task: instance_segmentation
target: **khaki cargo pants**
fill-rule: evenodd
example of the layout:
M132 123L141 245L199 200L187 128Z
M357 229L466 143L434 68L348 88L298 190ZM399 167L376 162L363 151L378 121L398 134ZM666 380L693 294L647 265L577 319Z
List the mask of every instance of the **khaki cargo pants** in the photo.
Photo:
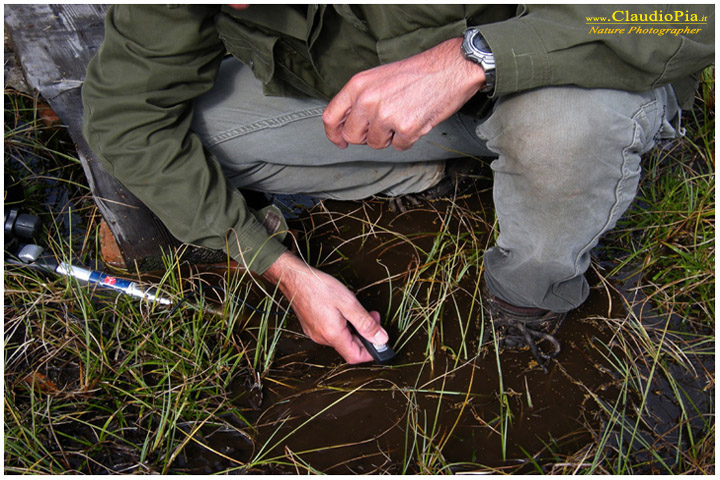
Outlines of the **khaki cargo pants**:
M240 188L276 193L301 193L324 198L355 200L378 194L393 196L419 192L434 185L442 178L445 160L458 157L460 152L479 157L493 157L494 199L500 234L496 245L485 253L485 278L490 292L517 306L538 307L560 312L576 308L587 298L589 288L584 276L590 261L590 252L603 234L612 228L635 196L640 174L641 155L651 149L657 140L677 134L669 122L680 114L675 97L669 86L642 93L570 87L541 88L499 99L489 117L481 120L457 114L440 125L408 151L374 150L361 144L340 150L325 138L321 117L326 104L319 100L266 97L250 69L231 58L224 61L215 88L196 102L193 129L221 165L230 181Z

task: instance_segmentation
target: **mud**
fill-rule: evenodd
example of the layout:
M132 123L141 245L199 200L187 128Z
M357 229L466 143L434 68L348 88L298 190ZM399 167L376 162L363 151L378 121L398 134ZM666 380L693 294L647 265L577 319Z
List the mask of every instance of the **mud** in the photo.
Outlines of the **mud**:
M232 388L236 405L252 426L247 435L216 432L206 438L208 445L222 456L194 446L178 466L183 472L208 473L228 468L246 472L237 462L253 461L252 473L301 473L314 470L326 473L410 473L474 471L485 466L516 472L537 471L537 467L571 455L595 441L592 432L601 431L604 420L596 399L613 406L619 395L618 379L608 362L606 345L613 345L613 332L604 318L623 319L626 314L621 297L591 274L591 296L581 308L569 314L558 336L564 348L544 373L528 351L504 351L497 355L481 318L477 289L481 263L477 258L449 296L445 297L441 318L434 327L412 324L414 335L399 330L397 320L388 320L401 304L401 287L430 251L437 231L445 227L448 232L472 232L462 249L488 244L490 200L487 189L458 199L452 216L445 215L451 203L439 200L401 215L389 213L386 202L325 202L292 223L299 232L299 250L314 263L338 277L355 290L364 307L382 312L398 356L391 366L345 366L332 349L315 345L299 333L300 327L293 319L282 335L272 367L251 392L247 379L239 379ZM677 407L667 384L656 398L658 419L677 420ZM436 299L439 286L426 274L415 292L417 298Z
M422 361L420 347L403 349L395 366L390 368L337 366L324 368L328 355L311 355L312 346L306 346L305 362L312 364L298 372L297 364L285 366L280 357L265 390L263 411L258 420L258 444L279 443L274 455L281 455L285 448L297 453L314 468L327 473L414 473L423 471L417 456L431 455L436 452L417 452L408 459L406 451L415 441L442 444L444 460L456 471L472 469L474 464L496 466L528 461L525 452L539 452L547 444L554 444L570 453L592 440L586 427L588 390L599 393L608 388L614 378L599 371L587 356L586 340L603 333L596 324L576 322L571 332L561 337L565 349L547 375L534 365L528 352L502 352L501 367L512 418L507 435L507 454L503 462L501 436L498 432L500 409L498 369L494 352L490 351L456 366L457 360L443 351L436 354L434 366Z

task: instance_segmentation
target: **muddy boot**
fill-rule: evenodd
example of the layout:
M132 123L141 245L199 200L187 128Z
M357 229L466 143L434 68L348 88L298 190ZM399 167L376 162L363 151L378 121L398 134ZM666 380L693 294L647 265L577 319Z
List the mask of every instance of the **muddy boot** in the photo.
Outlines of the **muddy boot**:
M390 199L389 208L391 211L397 213L406 211L405 203L407 202L413 206L419 206L421 200L432 200L449 197L457 193L461 193L469 184L471 180L469 176L472 172L474 168L479 167L480 163L477 159L470 158L446 160L444 176L436 185L418 193L404 195Z
M499 346L503 348L518 349L525 347L529 348L534 358L547 374L546 362L559 354L561 349L559 341L554 337L566 317L566 313L558 313L538 308L517 307L491 295L487 295L485 303L488 312L498 334Z

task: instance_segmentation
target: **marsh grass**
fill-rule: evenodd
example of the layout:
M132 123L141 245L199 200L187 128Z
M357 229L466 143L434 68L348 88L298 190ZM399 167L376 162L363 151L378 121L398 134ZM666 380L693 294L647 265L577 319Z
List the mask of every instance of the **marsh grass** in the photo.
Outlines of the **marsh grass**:
M604 429L595 431L597 444L592 455L585 459L590 464L582 470L588 473L632 474L640 470L661 473L693 471L699 463L696 459L700 453L707 454L706 445L697 441L698 432L701 437L714 429L713 415L706 410L713 406L696 393L705 387L687 379L699 378L698 366L689 360L689 355L712 356L714 352L711 346L699 349L671 331L667 322L649 326L636 316L607 321L616 332L611 343L606 344L598 340L591 345L598 350L615 372L615 386L619 392L615 402L611 404L589 389L587 394L600 408L604 418ZM673 400L677 413L676 424L671 426L652 422L660 401L661 390ZM708 473L704 468L695 473ZM694 383L694 392L687 388ZM700 407L698 401L706 403Z
M470 349L472 344L478 345L469 338L469 326L473 323L478 309L477 305L481 305L480 288L481 277L476 273L482 270L482 252L487 244L481 242L494 227L488 224L480 212L471 211L452 202L443 210L430 209L437 218L437 232L417 232L411 235L400 233L380 225L363 207L344 215L343 219L352 219L360 225L361 235L345 240L326 255L330 259L336 254L342 258L341 247L348 243L359 242L361 247L372 237L381 238L371 251L369 255L378 255L376 262L386 270L388 276L380 282L386 283L392 301L388 303L386 321L390 324L396 324L399 335L393 347L399 352L422 331L421 336L427 339L424 347L425 355L432 366L437 351L449 352L455 360L455 365L477 355L478 351ZM405 272L392 275L379 256L401 242L412 245L415 259ZM460 332L460 342L447 341L444 337L443 320L449 308ZM456 296L460 290L468 296L469 311L461 311ZM467 290L460 284L474 274L473 290ZM376 285L376 283L360 287L360 292ZM330 266L332 262L326 260L322 265ZM420 240L427 246L418 245Z
M560 439L549 439L539 451L527 451L519 464L506 463L519 404L532 411L539 401L537 389L525 382L522 393L509 391L501 354L482 339L494 340L494 330L484 322L480 292L483 253L495 232L491 212L471 211L452 201L443 209L429 208L438 228L409 235L381 225L378 212L365 203L347 213L334 212L321 205L310 214L310 225L298 248L309 261L330 268L353 260L353 250L374 258L402 243L413 246L413 261L400 273L381 263L382 279L357 291L379 287L389 298L384 318L398 333L393 346L400 354L420 344L421 360L391 368L418 368L417 379L406 386L382 379L347 384L333 380L343 372L335 367L322 369L314 385L276 403L281 406L307 394L331 393L336 396L305 416L272 418L254 405L275 386L296 388L290 375L278 369L282 338L301 335L283 299L246 275L202 274L179 262L180 252L167 252L165 270L151 280L126 271L128 277L149 283L180 306L170 309L90 289L73 281L6 264L4 272L4 383L5 473L166 473L203 472L324 473L307 459L320 453L353 448L352 442L317 448L290 448L289 441L307 434L321 418L365 392L401 397L405 407L388 430L402 429L398 458L367 457L374 473L452 473L456 471L619 474L648 473L714 473L714 105L714 72L708 71L694 111L685 116L686 136L654 150L645 161L638 201L595 255L602 288L625 302L624 315L606 314L583 321L603 323L610 331L607 339L587 338L587 345L610 380L602 392L585 386L585 430L593 441L569 452ZM97 215L79 164L62 129L42 124L33 98L5 91L5 167L27 193L23 207L46 220L41 240L57 258L90 264L98 260ZM470 458L460 464L449 461L451 440L464 426L469 410L502 454L495 465L480 465ZM488 382L486 396L494 414L485 418L474 413L477 397L474 361L484 355L495 359L497 382ZM340 243L311 245L312 231L334 227ZM451 377L465 368L473 372L466 388L449 387ZM339 226L341 218L361 225L351 237ZM675 421L659 418L658 406L671 410ZM577 382L558 362L554 369Z

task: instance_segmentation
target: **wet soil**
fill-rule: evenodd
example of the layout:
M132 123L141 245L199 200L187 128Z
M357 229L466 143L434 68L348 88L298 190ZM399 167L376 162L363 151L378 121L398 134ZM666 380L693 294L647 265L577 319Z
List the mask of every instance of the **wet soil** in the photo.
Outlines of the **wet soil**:
M398 355L391 366L346 366L332 349L316 345L300 334L300 326L292 319L280 340L272 367L251 392L247 379L239 379L233 387L236 405L253 425L247 436L217 432L206 440L219 455L200 447L188 448L180 469L201 474L236 467L228 458L244 463L253 459L255 473L301 473L314 470L326 473L416 473L473 471L484 466L516 472L529 471L571 455L595 441L592 432L601 431L604 420L597 401L612 405L618 401L619 380L608 360L614 334L606 319L622 319L627 315L620 296L590 273L591 293L585 305L568 315L558 337L564 349L548 366L545 374L527 350L497 352L481 319L481 300L478 290L482 259L468 251L489 243L491 202L487 189L450 201L434 201L402 214L391 213L386 202L325 202L294 222L301 254L350 286L367 309L381 311ZM434 324L413 323L403 332L393 314L402 304L404 286L427 258L441 229L455 233L468 233L468 241L453 247L461 263L471 261L449 295L440 297L436 269L425 269L413 292L417 299L442 299L439 320ZM658 394L658 416L671 421L678 417L668 392ZM453 257L440 255L438 265Z

